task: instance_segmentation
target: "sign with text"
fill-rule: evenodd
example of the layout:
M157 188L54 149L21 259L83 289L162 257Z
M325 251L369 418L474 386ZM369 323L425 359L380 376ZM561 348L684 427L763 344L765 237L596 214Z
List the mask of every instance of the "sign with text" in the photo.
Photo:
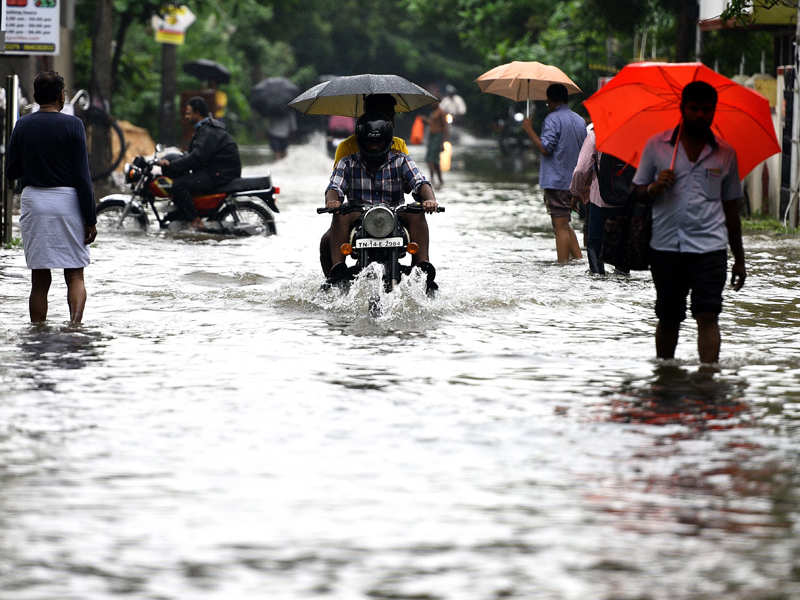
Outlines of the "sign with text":
M60 21L60 8L57 0L2 0L2 7L3 11L2 20L5 32L5 41L3 45L5 54L31 55L59 55Z
M183 45L185 37L185 32L188 28L195 20L195 16L187 6L171 6L163 13L152 17L152 25L155 31L155 38L156 42L178 45Z

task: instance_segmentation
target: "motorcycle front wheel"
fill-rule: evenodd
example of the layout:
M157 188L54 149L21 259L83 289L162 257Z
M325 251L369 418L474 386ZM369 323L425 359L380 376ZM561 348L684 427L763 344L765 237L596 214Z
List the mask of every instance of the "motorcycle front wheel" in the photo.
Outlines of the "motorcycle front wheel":
M267 236L276 234L276 227L273 215L265 208L251 201L237 201L232 205L224 208L219 217L219 221L224 230L241 231L245 235L253 235L248 231L256 231L258 235L263 235Z
M126 203L121 200L107 200L101 202L96 208L97 222L96 227L99 232L143 232L147 230L148 226L148 220L147 216L139 206L132 205L123 219L122 218L125 211Z

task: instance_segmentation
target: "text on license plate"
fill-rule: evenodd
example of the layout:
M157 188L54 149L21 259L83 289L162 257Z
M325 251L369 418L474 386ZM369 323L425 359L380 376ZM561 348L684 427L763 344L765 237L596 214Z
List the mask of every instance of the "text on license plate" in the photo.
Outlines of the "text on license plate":
M390 238L375 239L373 238L363 238L355 241L355 249L366 248L379 248L402 247L403 243L403 239L400 237L392 237Z

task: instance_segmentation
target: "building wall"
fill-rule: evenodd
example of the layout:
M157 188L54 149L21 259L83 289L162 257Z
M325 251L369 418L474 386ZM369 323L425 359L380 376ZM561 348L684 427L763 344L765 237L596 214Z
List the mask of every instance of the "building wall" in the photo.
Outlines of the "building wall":
M718 18L727 5L728 4L727 0L699 0L699 20L701 21Z

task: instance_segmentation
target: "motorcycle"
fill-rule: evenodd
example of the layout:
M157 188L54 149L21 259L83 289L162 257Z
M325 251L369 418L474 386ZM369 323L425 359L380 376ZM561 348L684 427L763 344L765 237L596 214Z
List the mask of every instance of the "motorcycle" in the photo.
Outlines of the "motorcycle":
M422 203L415 202L395 207L383 204L371 205L355 205L345 204L335 209L325 207L316 209L318 214L330 213L347 214L359 211L360 215L351 228L349 241L340 247L343 256L355 259L355 264L348 267L349 277L353 278L372 264L377 263L382 264L384 291L389 292L398 285L403 275L409 275L413 267L409 264L404 264L399 261L408 254L414 255L419 249L418 244L410 239L408 231L403 225L399 217L405 213L424 213ZM370 312L379 311L379 296L370 299ZM445 207L438 206L436 212L445 212ZM428 293L432 293L435 288L429 286Z
M161 229L170 229L171 224L180 222L180 212L176 210L167 213L163 203L171 200L172 179L163 175L156 167L161 158L175 159L180 153L158 156L163 150L159 144L152 158L137 156L132 162L124 165L125 183L130 186L130 194L117 193L103 197L97 207L97 230L116 230L145 231L149 228L148 206ZM199 215L204 220L204 227L197 232L239 236L272 235L277 232L273 213L279 213L274 197L280 193L280 189L272 185L271 174L263 177L235 179L211 193L195 196L193 200ZM157 202L162 204L163 217L156 206Z

